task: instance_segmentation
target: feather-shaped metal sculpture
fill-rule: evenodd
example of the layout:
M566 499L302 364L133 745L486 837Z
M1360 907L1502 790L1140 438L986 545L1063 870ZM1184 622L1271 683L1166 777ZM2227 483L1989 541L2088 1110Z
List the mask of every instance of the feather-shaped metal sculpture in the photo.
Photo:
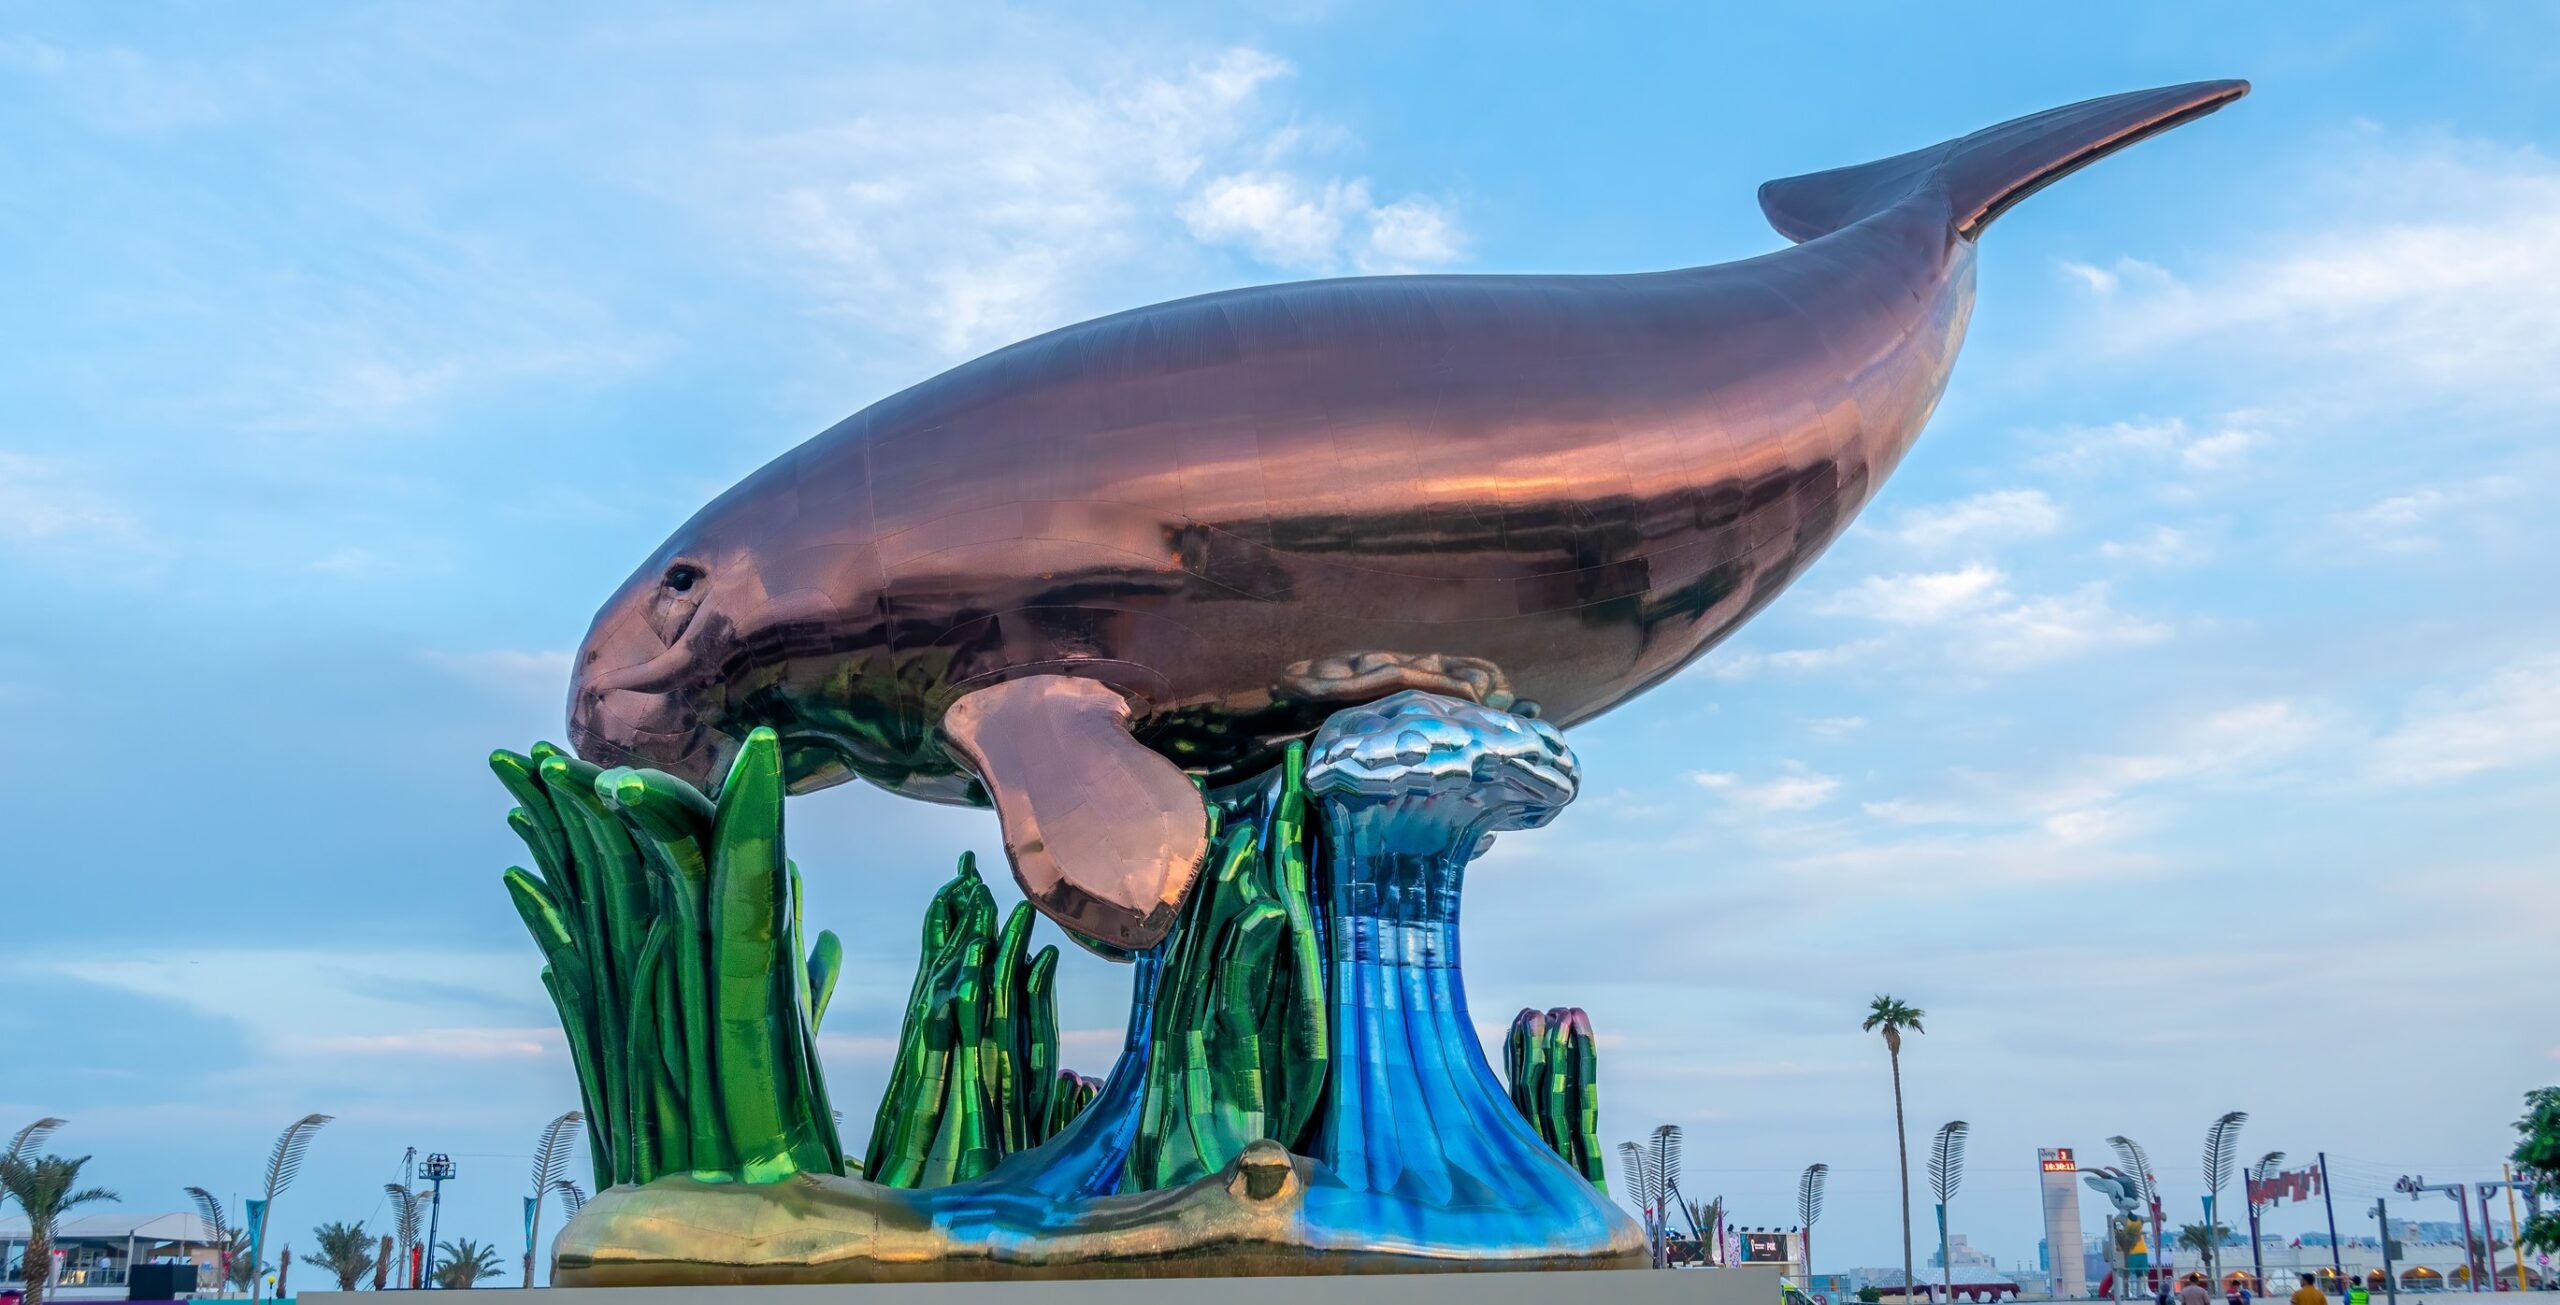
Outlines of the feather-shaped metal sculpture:
M2236 1144L2239 1132L2250 1116L2244 1111L2231 1111L2217 1119L2206 1135L2203 1153L2203 1176L2208 1189L2217 1194L2231 1180L2236 1162Z
M1940 1245L1943 1290L1947 1299L1952 1301L1952 1259L1949 1237L1948 1206L1960 1187L1966 1139L1969 1133L1969 1124L1961 1119L1943 1124L1935 1134L1927 1162L1927 1173L1934 1198Z
M581 1186L573 1180L562 1177L552 1185L567 1217L574 1217L586 1201L586 1194Z
M53 1132L66 1124L66 1120L55 1117L44 1117L19 1130L13 1137L5 1154L5 1163L14 1166L28 1163Z
M1929 1179L1934 1197L1942 1205L1950 1201L1960 1187L1969 1125L1967 1121L1958 1120L1945 1123L1936 1133L1927 1164Z
M297 1175L313 1138L333 1117L317 1113L304 1116L287 1127L278 1137L271 1150L264 1181L264 1198L271 1202L289 1187Z
M1800 1176L1798 1194L1798 1208L1800 1224L1803 1230L1805 1273L1809 1279L1812 1272L1812 1236L1814 1227L1823 1211L1828 1165L1823 1163L1816 1163L1808 1166Z
M313 1138L334 1117L314 1112L297 1120L282 1131L272 1147L264 1178L263 1193L250 1243L253 1260L262 1257L267 1223L277 1197L288 1188L297 1175ZM289 1249L278 1260L279 1265L290 1267ZM281 1295L283 1274L280 1270L278 1288Z
M1651 1193L1657 1204L1664 1195L1678 1191L1682 1163L1683 1131L1679 1125L1666 1123L1658 1126L1652 1133L1648 1160L1652 1184Z
M2125 1172L2134 1184L2134 1195L2147 1204L2157 1199L2156 1176L2145 1150L2135 1141L2124 1135L2115 1135L2108 1139Z
M194 1202L201 1220L206 1226L213 1244L219 1247L228 1247L234 1231L229 1225L225 1211L220 1201L204 1187L191 1186L184 1189Z
M2203 1148L2202 1169L2208 1193L2204 1202L2208 1240L2216 1244L2201 1248L2210 1273L2219 1277L2219 1243L2223 1226L2218 1208L2220 1191L2230 1182L2236 1162L2236 1148L2239 1132L2248 1119L2246 1111L2231 1111L2218 1118L2208 1130Z
M2259 1236L2261 1216L2274 1203L2270 1189L2270 1181L2283 1165L2287 1156L2282 1151L2269 1151L2253 1164L2248 1172L2245 1197L2250 1223L2250 1240L2253 1276L2262 1284L2265 1276L2262 1245Z
M565 1177L565 1169L584 1120L583 1112L571 1109L548 1123L539 1138L532 1165L531 1182L532 1191L526 1228L527 1239L522 1268L524 1285L531 1287L534 1283L534 1262L538 1245L542 1202Z
M584 1119L582 1111L571 1110L557 1117L546 1126L539 1138L533 1162L531 1182L538 1196L547 1191L563 1177Z
M2286 1152L2272 1151L2262 1156L2249 1170L2248 1205L2253 1218L2260 1216L2273 1203L2262 1196L2272 1178L2281 1168L2287 1159Z
M407 1273L412 1249L420 1244L426 1196L397 1183L385 1183L385 1191L393 1204L394 1233L397 1247L397 1257L403 1273Z
M1641 1208L1651 1208L1656 1202L1650 1158L1646 1148L1632 1141L1619 1143L1618 1150L1628 1198Z

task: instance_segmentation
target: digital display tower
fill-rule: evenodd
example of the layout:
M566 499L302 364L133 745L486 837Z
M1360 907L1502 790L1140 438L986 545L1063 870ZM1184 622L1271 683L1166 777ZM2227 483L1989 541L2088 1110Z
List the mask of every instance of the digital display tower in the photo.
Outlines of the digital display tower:
M2044 1235L2048 1253L2052 1299L2062 1301L2083 1299L2087 1294L2078 1193L2078 1173L2072 1148L2042 1148L2039 1153Z

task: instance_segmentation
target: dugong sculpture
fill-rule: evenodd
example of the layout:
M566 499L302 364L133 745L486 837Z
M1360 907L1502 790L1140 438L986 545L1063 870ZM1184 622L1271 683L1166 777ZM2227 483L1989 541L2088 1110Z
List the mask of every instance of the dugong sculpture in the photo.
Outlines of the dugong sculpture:
M1971 310L1976 239L2011 204L2090 161L2238 99L2247 83L2217 80L2088 100L1881 161L1764 184L1761 207L1794 248L1730 264L1636 275L1404 275L1285 284L1202 295L1072 325L988 354L872 405L750 475L680 527L604 605L575 661L568 728L581 755L710 782L755 726L779 731L794 792L860 777L912 797L994 805L1018 880L1038 907L1083 938L1135 950L1164 936L1206 850L1205 811L1190 776L1215 786L1257 773L1336 710L1410 688L1458 696L1569 727L1673 675L1771 601L1839 535L1912 444L1942 391Z

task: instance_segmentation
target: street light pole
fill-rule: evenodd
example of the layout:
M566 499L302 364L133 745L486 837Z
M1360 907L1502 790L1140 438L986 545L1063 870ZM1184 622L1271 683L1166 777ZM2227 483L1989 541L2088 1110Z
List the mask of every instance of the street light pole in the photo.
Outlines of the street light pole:
M430 1224L425 1260L426 1287L432 1288L436 1285L434 1276L440 1215L441 1183L456 1176L456 1168L450 1156L444 1153L432 1153L426 1158L422 1174L432 1185Z
M2456 1201L2463 1229L2465 1269L2468 1290L2479 1291L2480 1270L2476 1260L2469 1200L2461 1183L2426 1184L2421 1176L2403 1176L2395 1185L2395 1190L2414 1196L2430 1191L2442 1191Z
M2318 1152L2319 1178L2326 1216L2333 1263L2333 1280L2345 1284L2342 1250L2336 1224L2331 1182L2326 1164L2325 1151Z
M2510 1237L2517 1270L2519 1292L2526 1290L2528 1285L2527 1271L2525 1267L2525 1247L2521 1237L2521 1227L2517 1215L2515 1174L2512 1164L2502 1165L2503 1186L2510 1219Z
M2393 1267L2388 1223L2387 1204L2385 1198L2377 1198L2371 1214L2376 1219L2381 1242L2386 1289L2390 1305L2397 1305L2397 1273Z
M2496 1239L2494 1220L2490 1199L2497 1187L2493 1181L2474 1184L2474 1190L2479 1202L2481 1221L2479 1238L2483 1257L2486 1261L2487 1289L2494 1292L2499 1289L2499 1276L2495 1258ZM2519 1273L2520 1286L2523 1279Z

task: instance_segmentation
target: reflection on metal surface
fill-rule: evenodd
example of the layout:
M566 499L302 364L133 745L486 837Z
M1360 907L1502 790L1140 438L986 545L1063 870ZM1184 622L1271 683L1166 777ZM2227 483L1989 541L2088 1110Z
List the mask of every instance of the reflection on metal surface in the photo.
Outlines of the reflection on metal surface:
M982 779L1000 818L1008 857L1027 897L1048 915L1079 935L1125 948L1149 947L1167 932L1208 848L1206 811L1188 778L1163 756L1140 745L1129 732L1130 704L1121 694L1097 680L1050 674L1005 681L963 696L944 713L940 732L957 760Z
M1456 699L1408 691L1334 715L1315 736L1303 774L1219 796L1219 871L1187 905L1168 944L1143 956L1124 1053L1091 1107L1028 1150L998 1136L1020 1078L987 1061L1013 1040L988 1022L969 959L989 960L994 905L967 866L927 915L928 956L917 989L958 989L957 1017L928 1032L915 1001L871 1153L875 1182L807 1169L764 1182L705 1182L703 1172L608 1190L580 1211L555 1248L555 1280L572 1285L1635 1267L1645 1255L1638 1227L1594 1186L1588 1021L1554 1045L1580 1062L1546 1086L1526 1081L1530 1052L1516 1051L1517 1099L1487 1064L1467 1006L1456 935L1465 867L1495 831L1544 825L1575 793L1577 764L1558 732L1542 723ZM1002 1083L977 1109L940 1107L953 1079ZM1307 884L1310 803L1323 827L1321 886ZM1022 914L993 954L1020 958L1029 927ZM1522 1112L1533 1105L1552 1117L1556 1140ZM973 919L943 931L952 909Z
M1040 791L1099 773L1134 790L1172 792L1124 753L1083 741L1053 763L982 775L946 714L971 696L1026 677L1074 677L1115 690L1141 745L1217 785L1259 772L1335 710L1401 687L1515 697L1561 727L1584 721L1673 674L1772 600L1842 532L1915 440L1943 387L1970 311L1976 236L2011 203L2094 158L2238 98L2246 83L2208 82L2090 100L1877 163L1769 183L1762 208L1796 248L1731 264L1639 275L1382 277L1277 285L1200 296L1073 325L995 352L875 404L753 474L686 523L606 604L578 657L570 704L572 738L590 759L656 765L699 782L719 772L753 726L781 733L795 792L857 776L914 797L981 802L995 786L1018 864L1032 838L1013 813L1069 810L1074 796ZM1151 904L1189 879L1195 811L1145 810L1162 864L1144 872L1104 861L1123 841L1040 831L1049 860L1022 871L1050 910L1079 892L1111 908L1080 922L1129 947L1162 931Z

